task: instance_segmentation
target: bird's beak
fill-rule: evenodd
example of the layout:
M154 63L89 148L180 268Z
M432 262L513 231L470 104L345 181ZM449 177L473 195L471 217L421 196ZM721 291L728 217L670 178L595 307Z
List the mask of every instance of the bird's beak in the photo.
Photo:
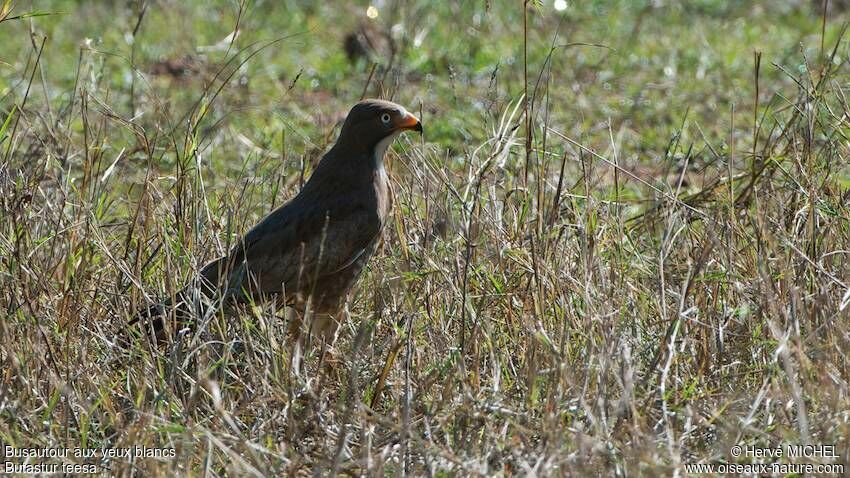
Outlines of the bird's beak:
M413 130L421 133L423 132L423 128L418 118L414 115L408 112L404 118L400 122L398 127L402 130Z

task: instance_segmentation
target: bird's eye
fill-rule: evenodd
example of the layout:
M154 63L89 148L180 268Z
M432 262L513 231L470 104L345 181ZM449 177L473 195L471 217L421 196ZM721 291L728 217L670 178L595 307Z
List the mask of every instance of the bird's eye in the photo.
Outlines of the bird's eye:
M391 118L389 114L388 113L384 113L381 117L381 121L385 124L389 124Z

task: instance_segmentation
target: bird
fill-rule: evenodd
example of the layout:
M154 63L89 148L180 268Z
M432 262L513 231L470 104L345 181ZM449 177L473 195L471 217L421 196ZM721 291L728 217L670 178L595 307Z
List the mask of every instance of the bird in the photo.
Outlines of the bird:
M325 153L298 194L270 213L241 237L229 253L206 264L195 278L172 298L145 308L136 313L130 324L145 323L149 325L148 334L160 343L167 338L166 321L169 316L177 320L176 326L181 327L216 310L215 306L273 301L292 308L303 318L309 311L313 321L309 332L326 341L333 338L339 325L349 318L346 303L350 291L376 250L391 207L390 183L383 161L386 151L396 138L405 131L424 132L419 119L400 105L386 100L368 99L354 104L344 121L335 144Z

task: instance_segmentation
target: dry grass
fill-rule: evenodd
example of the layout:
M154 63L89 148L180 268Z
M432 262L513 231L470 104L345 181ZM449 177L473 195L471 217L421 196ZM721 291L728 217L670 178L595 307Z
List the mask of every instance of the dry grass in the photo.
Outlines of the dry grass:
M143 446L175 449L174 458L97 461L103 474L177 475L514 475L666 475L683 472L684 463L738 461L728 453L733 444L773 447L789 443L835 444L846 467L850 432L850 219L847 76L842 33L798 73L771 66L770 82L763 78L766 62L756 56L745 82L754 86L745 106L715 113L729 135L724 139L686 122L688 104L672 113L681 128L655 133L671 138L659 155L640 162L628 125L594 117L590 139L558 113L572 107L545 46L509 93L490 80L472 86L489 107L465 114L464 141L431 143L427 132L452 103L422 105L425 139L407 139L389 155L395 186L394 216L379 252L351 298L352 318L332 350L339 361L329 370L318 363L318 350L305 350L303 365L294 367L282 311L254 308L234 317L217 316L164 351L141 345L125 352L114 345L131 311L154 298L173 294L205 262L221 254L241 231L296 191L329 140L345 101L320 103L309 117L282 114L287 124L314 123L301 148L298 127L272 131L277 143L257 141L238 121L222 126L244 98L240 77L260 44L225 52L185 111L159 98L155 87L138 80L126 91L112 91L94 77L105 75L94 51L82 49L68 95L48 95L49 67L41 61L50 44L34 38L18 84L4 92L0 146L0 443L18 448L117 448ZM366 66L351 89L377 93L373 72ZM310 106L317 96L299 95L291 74L283 97ZM241 144L239 157L224 145Z

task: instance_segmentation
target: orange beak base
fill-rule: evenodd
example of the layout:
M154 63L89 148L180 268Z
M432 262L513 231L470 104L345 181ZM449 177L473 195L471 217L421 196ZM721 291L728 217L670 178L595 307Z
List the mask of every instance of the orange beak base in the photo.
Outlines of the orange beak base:
M408 113L406 117L403 118L399 124L399 128L403 130L413 130L421 133L423 132L423 128L420 121L414 114Z

